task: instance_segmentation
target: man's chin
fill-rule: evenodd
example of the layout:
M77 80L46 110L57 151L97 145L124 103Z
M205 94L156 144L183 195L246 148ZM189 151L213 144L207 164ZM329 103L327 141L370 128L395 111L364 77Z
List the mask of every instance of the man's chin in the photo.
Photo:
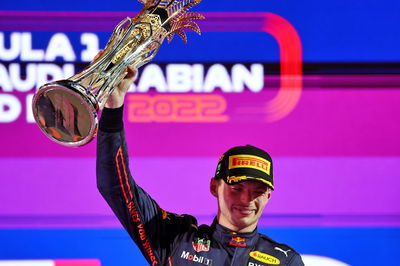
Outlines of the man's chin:
M247 217L242 217L235 219L235 223L238 228L243 228L241 229L247 228L251 226L255 223L255 221L254 217L249 217L245 216Z

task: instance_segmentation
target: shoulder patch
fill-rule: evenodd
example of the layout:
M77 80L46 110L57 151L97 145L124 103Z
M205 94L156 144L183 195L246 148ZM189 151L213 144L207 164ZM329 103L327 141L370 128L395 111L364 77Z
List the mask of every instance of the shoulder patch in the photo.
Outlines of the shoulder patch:
M279 259L271 255L257 251L253 251L249 253L250 257L254 258L254 259L259 261L265 263L273 265L278 265L281 263Z

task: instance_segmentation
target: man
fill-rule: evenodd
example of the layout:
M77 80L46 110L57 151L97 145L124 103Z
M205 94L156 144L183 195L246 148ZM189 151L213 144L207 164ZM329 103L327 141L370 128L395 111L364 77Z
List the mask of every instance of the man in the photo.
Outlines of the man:
M270 156L264 151L250 145L231 148L220 158L215 176L210 183L210 192L218 199L218 214L211 226L205 225L198 226L195 217L188 215L179 215L167 212L160 208L156 202L142 189L133 180L129 171L127 145L125 141L122 118L124 97L137 72L129 67L126 77L114 91L108 100L102 114L99 126L97 156L97 183L99 190L120 221L151 265L246 265L250 266L269 265L304 265L299 254L290 247L276 242L257 232L257 224L265 206L271 197L271 193L274 188L273 183L272 161Z

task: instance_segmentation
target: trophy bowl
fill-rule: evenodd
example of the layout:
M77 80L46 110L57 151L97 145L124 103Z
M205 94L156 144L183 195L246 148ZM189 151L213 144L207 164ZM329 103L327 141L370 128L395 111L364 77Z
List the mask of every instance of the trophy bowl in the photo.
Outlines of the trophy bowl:
M37 123L42 131L52 140L60 144L67 146L81 146L91 141L96 136L98 124L98 120L97 116L98 106L96 99L81 84L66 80L62 80L46 84L35 94L33 101L33 114Z
M186 12L202 0L138 0L145 5L134 18L127 17L116 26L104 50L82 71L67 79L48 83L40 87L36 92L32 101L33 115L37 124L47 137L55 142L65 146L76 147L87 144L96 136L98 129L98 111L103 109L109 96L127 73L126 68L130 66L138 68L152 60L157 53L165 37L170 42L175 34L179 35L186 44L187 40L184 29L189 29L201 34L198 25L192 20L205 18L196 12Z

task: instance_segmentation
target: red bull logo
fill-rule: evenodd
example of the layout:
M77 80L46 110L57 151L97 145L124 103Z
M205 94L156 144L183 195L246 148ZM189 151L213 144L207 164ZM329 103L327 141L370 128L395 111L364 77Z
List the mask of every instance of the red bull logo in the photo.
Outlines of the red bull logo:
M229 243L230 245L235 246L241 247L245 247L247 246L245 238L239 237L232 237L231 241Z

